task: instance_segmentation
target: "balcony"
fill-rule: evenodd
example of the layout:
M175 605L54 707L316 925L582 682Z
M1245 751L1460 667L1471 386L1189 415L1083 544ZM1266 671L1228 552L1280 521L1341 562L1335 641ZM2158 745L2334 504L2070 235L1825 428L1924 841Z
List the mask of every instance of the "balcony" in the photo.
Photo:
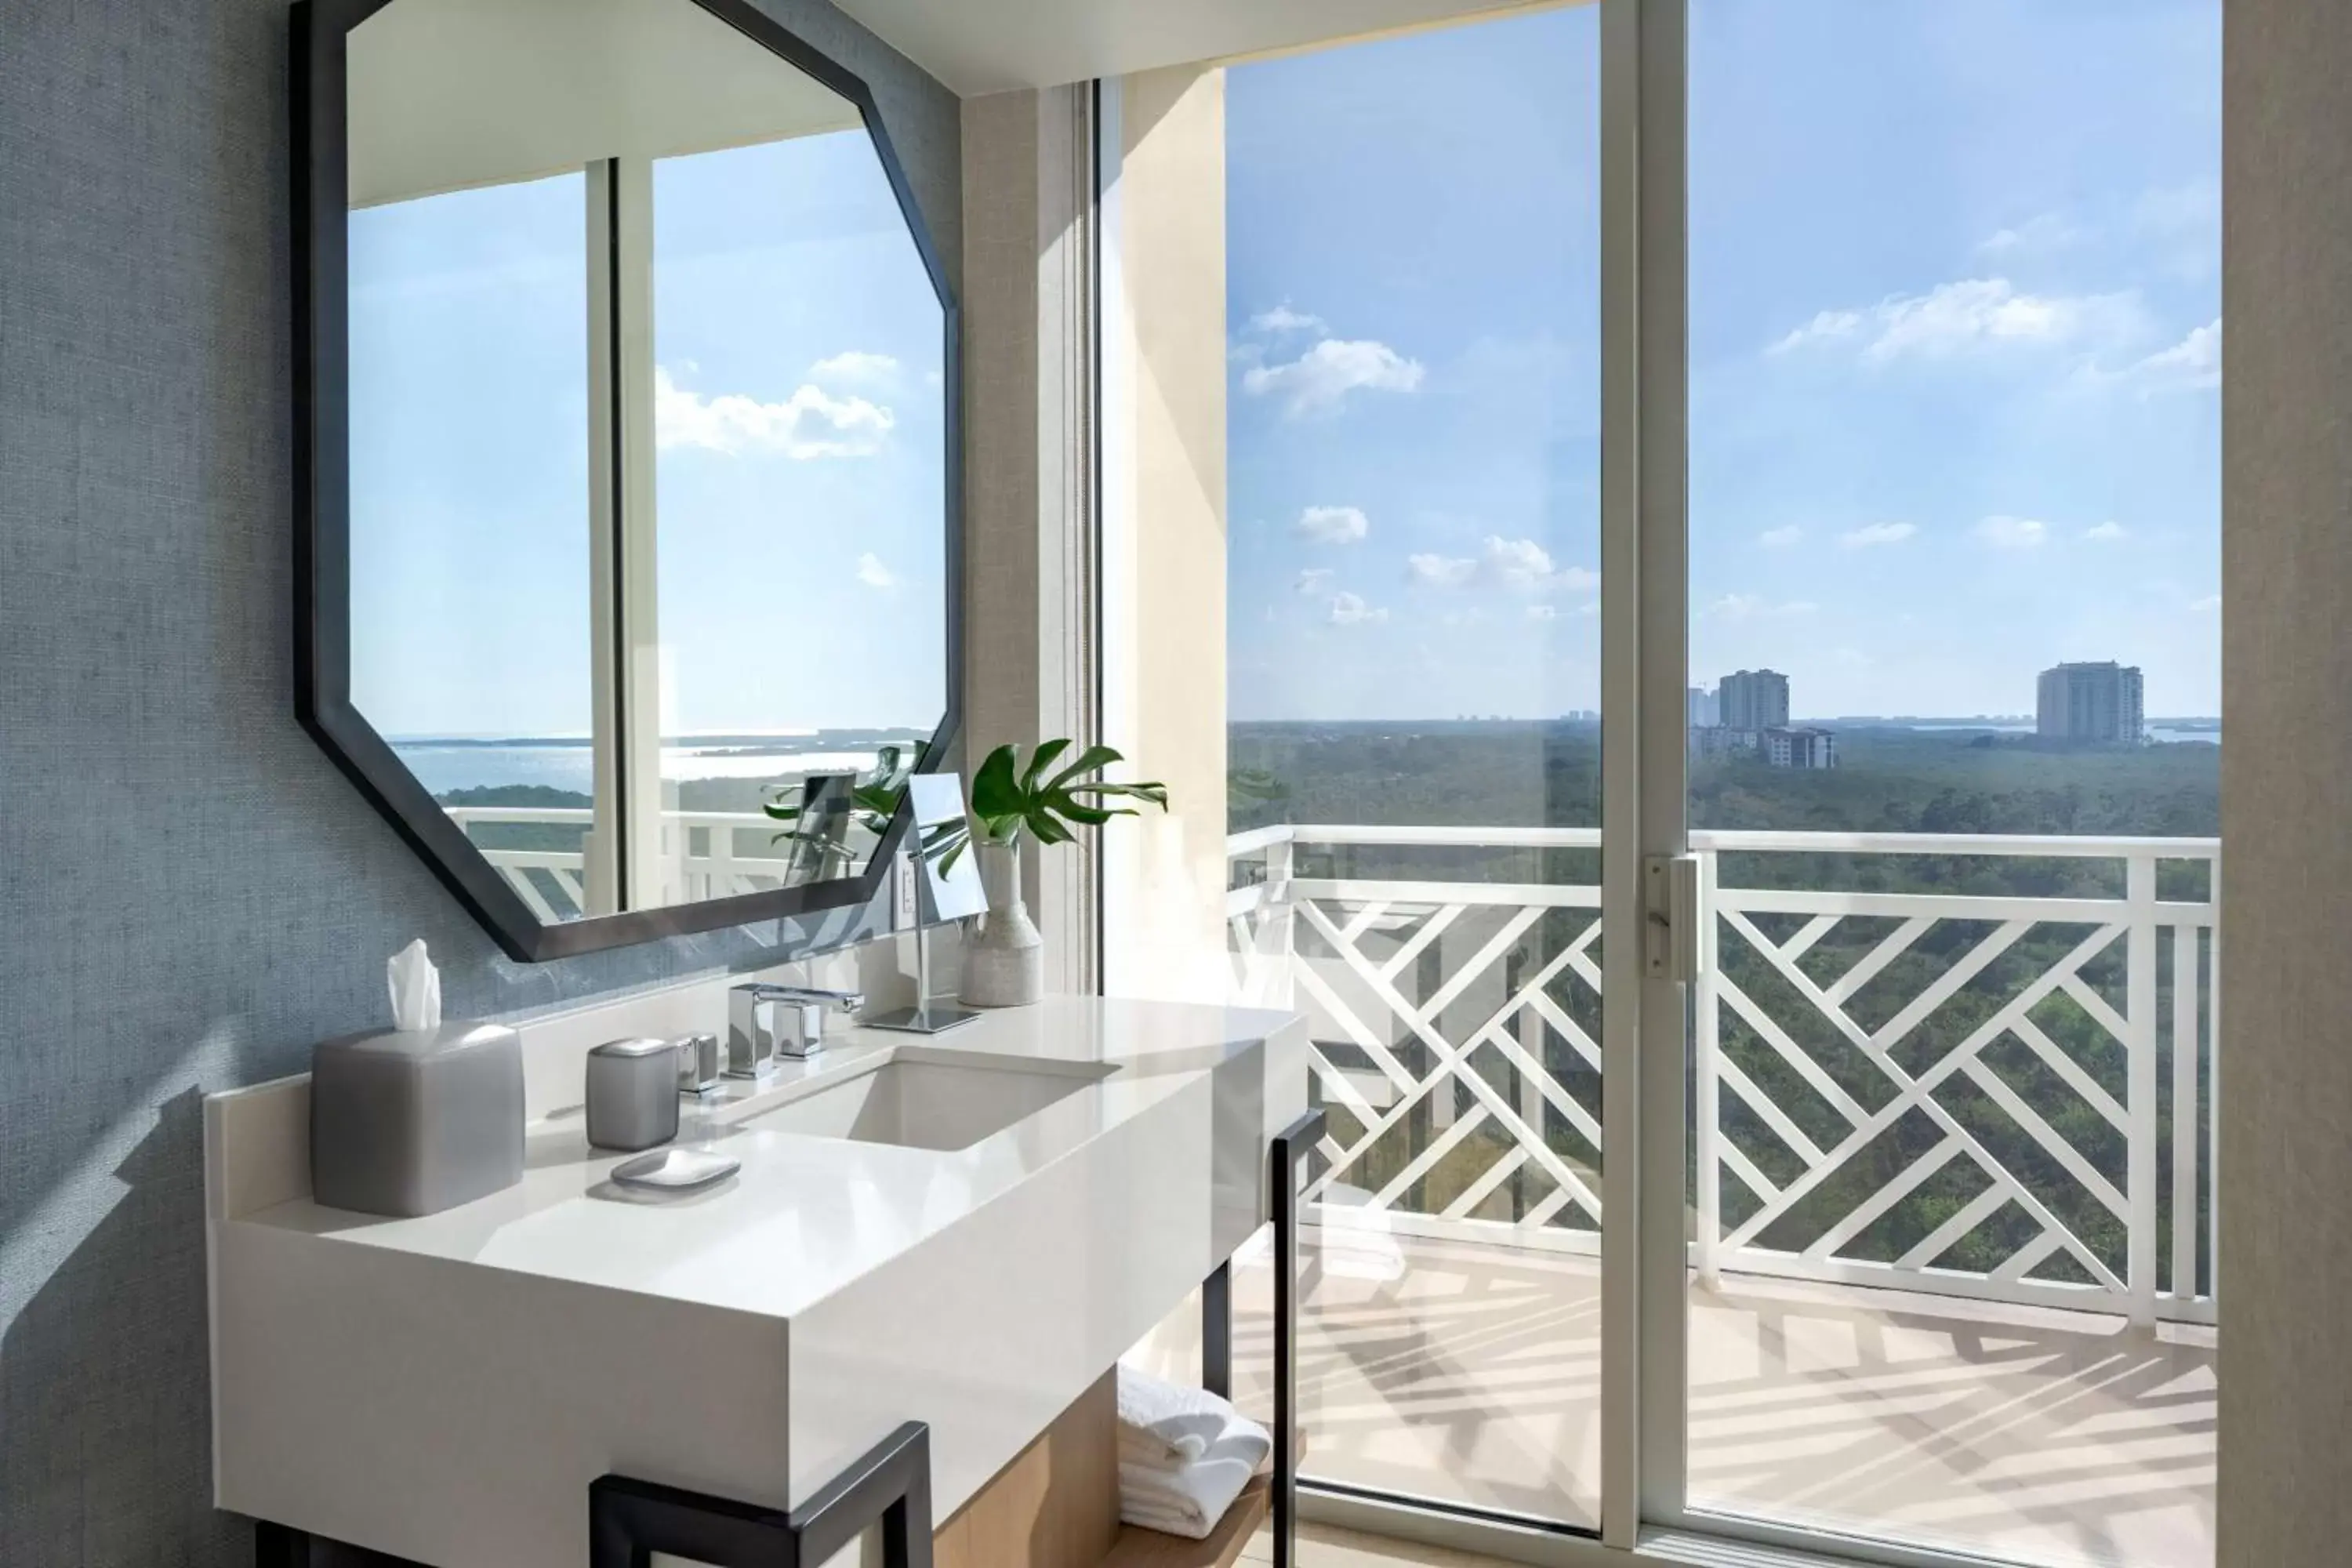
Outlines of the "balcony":
M2215 840L1700 832L1704 970L1690 1002L1690 1493L1695 1506L2030 1560L2204 1568L2212 1561L2214 1297L2211 1170ZM1308 1016L1318 1097L1334 1113L1311 1191L1322 1247L1304 1356L1315 1472L1343 1482L1591 1523L1598 1479L1601 946L1598 830L1280 826L1234 837L1229 914L1236 996Z
M1706 925L1690 1011L1689 1490L1696 1506L2031 1561L2202 1568L2212 1563L2214 1362L2212 1145L2216 840L1727 831L1695 833ZM1597 1523L1601 975L1598 830L1283 826L1233 837L1228 913L1234 999L1307 1014L1318 1098L1334 1112L1309 1195L1316 1253L1301 1361L1314 1474L1349 1484L1586 1524ZM588 832L587 810L462 807L451 811L530 902L553 914L581 905L582 851L499 846L500 828ZM773 824L752 813L673 816L674 874L692 898L773 886ZM1269 1279L1263 1264L1239 1271L1239 1384L1262 1394ZM1156 1335L1150 1352L1178 1372L1198 1353L1186 1321Z

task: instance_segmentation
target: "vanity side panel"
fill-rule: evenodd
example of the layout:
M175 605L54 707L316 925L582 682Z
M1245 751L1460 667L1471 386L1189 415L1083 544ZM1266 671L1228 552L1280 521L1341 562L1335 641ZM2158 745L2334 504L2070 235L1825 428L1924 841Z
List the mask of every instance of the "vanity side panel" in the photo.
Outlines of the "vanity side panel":
M785 1327L773 1320L594 1289L257 1225L215 1222L216 1504L440 1568L576 1568L587 1560L587 1489L595 1477L614 1471L760 1501L781 1502L785 1471Z
M1215 1264L1213 1238L1217 1140L1240 1135L1242 1123L1215 1117L1212 1075L1204 1075L1108 1136L1098 1139L793 1320L790 1502L796 1504L904 1419L930 1425L934 1520L947 1520L1186 1297Z

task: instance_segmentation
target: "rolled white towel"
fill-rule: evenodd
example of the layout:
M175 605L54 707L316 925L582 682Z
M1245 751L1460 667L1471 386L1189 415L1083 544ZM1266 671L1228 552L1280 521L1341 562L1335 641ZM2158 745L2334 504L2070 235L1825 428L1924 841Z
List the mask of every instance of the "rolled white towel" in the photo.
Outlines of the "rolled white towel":
M1236 1426L1263 1434L1227 1401L1202 1389L1181 1387L1122 1364L1118 1370L1118 1407L1122 1460L1166 1467L1201 1457L1214 1443L1233 1434Z
M1205 1539L1212 1531L1197 1524L1193 1516L1189 1513L1139 1508L1122 1508L1121 1523L1196 1541Z
M1203 1458L1173 1471L1146 1469L1122 1463L1120 1469L1121 1518L1128 1522L1192 1539L1205 1538L1240 1494L1256 1468L1235 1458Z
M1122 1519L1128 1522L1193 1539L1205 1538L1271 1453L1271 1438L1265 1428L1240 1414L1227 1400L1202 1390L1178 1386L1123 1366L1118 1369L1119 1464Z

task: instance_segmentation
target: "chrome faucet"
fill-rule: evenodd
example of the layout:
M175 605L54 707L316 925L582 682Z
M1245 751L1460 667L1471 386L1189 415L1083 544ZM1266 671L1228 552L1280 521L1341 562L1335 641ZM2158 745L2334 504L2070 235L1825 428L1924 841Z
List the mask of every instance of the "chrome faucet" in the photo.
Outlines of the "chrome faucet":
M776 1061L805 1059L823 1050L824 1017L828 1010L852 1015L866 1005L863 993L758 982L737 984L730 989L726 1075L733 1079L758 1079L772 1071Z

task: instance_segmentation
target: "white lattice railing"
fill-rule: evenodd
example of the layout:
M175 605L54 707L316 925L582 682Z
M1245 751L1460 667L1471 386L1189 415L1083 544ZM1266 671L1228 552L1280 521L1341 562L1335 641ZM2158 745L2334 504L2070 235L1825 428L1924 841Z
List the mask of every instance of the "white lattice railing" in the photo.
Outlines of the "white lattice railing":
M766 890L781 886L782 861L772 844L779 825L761 813L675 812L664 814L666 889L658 902L676 903ZM594 811L585 807L457 806L448 808L449 816L474 837L477 825L522 825L578 829L581 847L558 849L481 846L485 856L542 921L572 919L588 907L586 837L593 828ZM738 839L739 832L747 836L751 853Z
M1731 1270L2210 1321L2217 841L2206 839L1699 831L1703 974L1691 989L1692 1262L1704 1279ZM1307 1012L1322 1100L1337 1109L1314 1196L1383 1230L1590 1251L1599 1226L1601 935L1598 830L1283 826L1234 836L1229 910L1238 997Z

